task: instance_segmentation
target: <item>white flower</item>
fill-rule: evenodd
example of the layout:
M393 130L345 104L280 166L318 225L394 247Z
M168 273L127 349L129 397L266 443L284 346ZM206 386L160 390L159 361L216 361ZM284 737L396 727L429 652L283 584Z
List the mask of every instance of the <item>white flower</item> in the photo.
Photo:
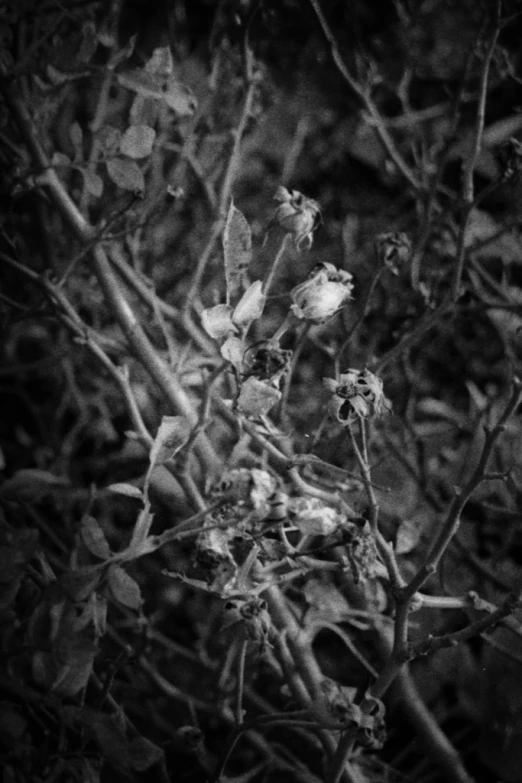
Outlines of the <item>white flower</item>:
M346 271L337 269L333 264L325 263L317 265L305 281L292 289L290 295L293 302L290 310L297 318L307 320L317 324L323 323L341 310L351 298L351 293L353 289L352 275Z

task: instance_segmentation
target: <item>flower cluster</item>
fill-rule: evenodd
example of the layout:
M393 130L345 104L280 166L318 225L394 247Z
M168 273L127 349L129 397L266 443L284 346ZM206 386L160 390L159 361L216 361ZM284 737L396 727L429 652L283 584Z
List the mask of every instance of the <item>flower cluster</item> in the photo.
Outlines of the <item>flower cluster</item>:
M329 378L324 378L324 385L332 392L331 409L336 418L344 425L349 425L358 420L380 415L391 410L391 402L384 396L382 380L368 370L350 369L340 375L339 381Z
M319 204L315 201L306 197L301 193L295 190L289 191L281 185L277 190L274 199L280 203L273 218L287 233L293 236L296 248L300 251L302 243L306 243L308 250L311 246L313 241L313 233L321 221L321 210Z
M323 323L332 317L342 309L352 297L351 293L353 289L352 276L349 272L339 269L330 263L320 263L315 267L304 281L292 289L290 295L293 302L290 310L297 318L306 320L316 324Z

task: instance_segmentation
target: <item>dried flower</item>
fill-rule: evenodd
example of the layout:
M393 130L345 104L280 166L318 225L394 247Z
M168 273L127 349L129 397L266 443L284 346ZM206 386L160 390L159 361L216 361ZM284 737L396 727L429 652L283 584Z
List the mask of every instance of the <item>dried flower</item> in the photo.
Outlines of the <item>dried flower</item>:
M411 256L411 241L407 234L403 232L389 232L376 236L375 247L379 261L395 275L399 274L400 270L409 260Z
M307 250L311 247L313 240L313 232L319 224L321 217L321 210L318 203L295 190L289 191L280 185L273 199L281 203L274 216L276 221L285 231L293 236L296 248L300 250L303 242L307 242Z
M382 380L368 370L350 369L340 375L339 382L329 378L324 378L324 384L333 394L331 405L332 410L337 419L345 426L358 420L380 415L391 410L391 402L384 396Z
M293 304L291 308L292 313L299 319L304 319L316 324L322 323L337 314L347 303L352 298L351 293L353 289L352 275L348 272L336 268L332 263L321 263L316 266L308 276L305 281L293 288L290 294Z
M269 381L273 384L275 388L280 388L280 383L282 378L289 368L292 356L292 351L281 349L278 344L271 341L263 341L262 343L251 346L245 353L243 367L244 372L243 374L244 378L253 377L263 381Z

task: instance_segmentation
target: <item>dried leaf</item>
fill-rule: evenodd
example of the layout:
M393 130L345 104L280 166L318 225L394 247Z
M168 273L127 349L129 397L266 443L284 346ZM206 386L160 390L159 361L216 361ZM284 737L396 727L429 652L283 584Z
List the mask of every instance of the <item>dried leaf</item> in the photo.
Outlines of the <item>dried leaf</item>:
M232 315L232 321L241 329L245 329L255 320L261 317L266 301L266 297L262 291L262 281L255 281L245 292L236 306Z
M191 428L184 416L164 416L151 449L149 457L150 464L149 473L156 465L162 465L178 453L189 439Z
M232 200L229 210L223 236L224 259L227 290L227 304L233 306L241 298L241 293L248 285L248 271L252 258L252 241L250 227L244 216L234 205Z
M221 347L220 351L223 358L232 364L239 373L242 367L244 353L245 351L243 343L238 337L230 336Z
M250 376L242 385L240 394L237 403L237 407L239 412L246 416L258 417L267 414L271 409L281 398L281 392L270 385Z
M151 154L156 136L155 130L147 125L139 124L130 126L122 137L120 144L120 153L134 159L145 158Z
M221 339L228 336L231 333L237 332L237 328L232 321L232 309L229 305L221 304L202 311L201 316L202 325L206 332L214 339Z

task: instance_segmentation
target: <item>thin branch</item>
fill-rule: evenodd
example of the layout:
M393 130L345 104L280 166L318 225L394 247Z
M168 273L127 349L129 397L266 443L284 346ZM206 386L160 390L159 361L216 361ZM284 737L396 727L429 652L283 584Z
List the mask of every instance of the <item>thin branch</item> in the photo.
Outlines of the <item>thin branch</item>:
M496 4L493 24L494 28L492 36L484 57L481 79L473 144L470 154L464 166L462 181L462 193L463 213L460 228L456 263L452 283L452 299L456 302L460 293L460 285L464 268L466 253L466 239L467 229L471 215L475 207L474 182L474 172L480 152L484 128L487 93L490 68L500 29L501 2L498 0Z
M330 46L332 57L339 71L352 90L362 102L370 117L372 124L389 156L403 176L415 192L421 192L422 188L421 184L401 155L396 146L376 105L371 97L369 89L362 86L353 78L342 58L336 41L323 13L318 0L309 0L317 16L324 34Z
M463 487L457 489L446 518L436 538L424 563L405 589L404 599L411 598L436 570L445 551L459 527L461 513L473 492L484 479L488 462L496 442L504 430L507 422L520 403L522 396L522 383L519 378L514 378L512 392L503 412L495 426L491 429L486 429L486 435L483 447L477 464L470 477Z

